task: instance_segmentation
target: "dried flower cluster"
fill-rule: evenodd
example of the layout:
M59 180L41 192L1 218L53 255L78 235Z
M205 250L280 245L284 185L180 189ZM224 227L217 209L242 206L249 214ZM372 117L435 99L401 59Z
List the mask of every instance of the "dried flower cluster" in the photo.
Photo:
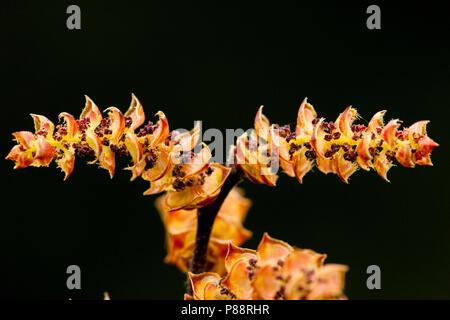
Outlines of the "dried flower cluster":
M218 300L239 299L250 300L254 299L277 300L319 300L344 299L343 290L345 279L345 273L348 269L346 265L330 264L322 265L326 255L317 253L311 250L294 248L282 241L272 238L268 234L264 234L263 238L256 250L242 249L230 243L225 262L227 275L223 277L217 273L209 272L195 275L189 274L193 289L193 296L186 295L184 299L209 300Z
M335 122L327 122L322 118L318 118L313 106L305 99L301 104L298 112L296 129L292 133L289 125L283 126L276 124L271 125L268 119L262 113L262 106L257 113L254 126L256 132L252 137L245 134L239 138L236 147L237 162L251 181L271 185L275 185L277 178L276 173L271 172L270 168L277 159L284 172L290 176L295 177L302 183L305 175L315 166L325 174L336 173L343 182L348 183L348 179L359 167L365 170L374 169L384 180L388 181L387 172L393 166L395 161L406 167L412 167L416 165L432 165L430 154L438 144L427 136L426 126L429 121L420 121L400 131L400 122L397 118L383 125L384 110L375 114L369 122L367 126L353 123L358 117L356 109L349 107L339 115Z
M6 158L15 161L15 169L31 166L48 166L54 159L68 179L74 168L75 155L93 158L90 164L98 163L100 167L108 170L112 178L115 170L115 156L130 156L133 164L126 169L132 172L131 181L139 177L151 182L150 188L143 195L149 195L167 191L165 198L166 206L172 210L195 208L214 201L231 169L218 164L209 164L211 156L209 148L205 145L199 153L192 152L199 139L200 130L198 126L190 132L180 133L176 131L169 132L168 120L162 111L157 112L159 119L154 125L151 121L138 130L145 121L145 116L142 105L133 94L130 107L125 114L115 107L107 108L108 117L104 118L95 103L86 95L86 105L78 120L68 113L60 113L61 124L55 127L53 123L44 116L32 114L35 126L35 133L23 131L13 133L18 145L14 146Z

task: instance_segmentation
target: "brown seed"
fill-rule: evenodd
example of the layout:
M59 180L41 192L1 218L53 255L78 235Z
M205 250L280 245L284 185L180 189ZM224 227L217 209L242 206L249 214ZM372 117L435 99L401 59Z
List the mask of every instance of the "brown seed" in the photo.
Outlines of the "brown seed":
M173 183L173 187L176 191L180 191L184 190L185 186L185 185L181 179L175 179L175 181Z
M334 154L334 152L330 150L327 150L324 155L326 158L331 158Z
M294 132L290 133L286 138L286 142L290 142L292 140L296 139L296 133Z
M300 149L300 146L298 144L292 143L290 145L289 154L292 156L296 151Z
M125 127L129 128L132 124L133 121L131 117L125 117Z
M108 139L104 138L102 141L102 144L105 146L109 146L110 143Z
M305 152L305 155L307 159L312 160L316 158L316 154L314 150L309 150Z
M339 152L340 146L340 145L333 143L331 146L331 149L335 154L338 150Z

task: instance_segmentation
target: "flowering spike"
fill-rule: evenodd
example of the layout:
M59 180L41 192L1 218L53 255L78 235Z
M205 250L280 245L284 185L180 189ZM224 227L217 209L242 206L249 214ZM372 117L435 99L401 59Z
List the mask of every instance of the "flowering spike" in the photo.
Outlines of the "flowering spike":
M204 300L217 299L223 299L225 294L229 299L304 300L322 300L345 299L343 291L347 266L335 264L322 264L327 256L308 249L293 248L285 242L271 238L266 233L256 252L230 245L226 259L226 268L227 274L222 278L217 274L211 272L195 275L189 274L194 293L194 299ZM209 286L213 289L209 295L204 294Z
M430 154L439 145L427 136L426 129L427 121L420 121L401 131L400 127L401 121L397 119L390 121L384 126L383 118L385 110L377 112L369 122L367 126L353 123L359 117L356 109L350 106L345 109L338 117L335 122L326 122L324 118L318 118L314 108L305 98L302 102L298 111L296 131L291 133L289 126L280 127L277 123L270 125L270 121L262 113L262 108L258 110L255 122L255 129L262 141L252 145L248 138L247 132L238 138L235 151L237 163L252 182L273 185L277 176L272 174L272 179L266 179L263 173L267 168L259 161L254 161L255 155L258 160L260 153L269 152L264 158L278 157L280 166L287 175L296 177L301 184L305 176L315 165L323 174L336 173L344 183L348 183L348 179L360 167L367 171L373 168L384 180L389 181L386 174L396 161L406 167L412 167L416 164L423 165L432 165Z
M22 131L13 133L18 144L12 148L6 158L15 162L15 169L24 168L28 166L48 166L53 159L65 174L64 181L70 176L74 168L75 155L90 158L89 164L98 163L100 167L106 169L112 179L115 171L116 157L130 156L132 163L126 169L132 172L131 181L140 176L151 182L151 186L143 195L159 193L167 190L170 194L167 201L173 211L184 207L197 208L209 203L216 198L231 169L217 164L210 164L211 152L206 146L196 155L192 150L200 139L200 122L197 122L193 130L182 135L175 131L170 132L167 118L162 111L155 113L159 118L156 124L150 121L135 133L139 126L143 124L145 117L142 105L133 93L131 105L124 115L118 108L110 107L104 111L107 115L104 119L96 104L87 96L85 106L78 121L69 113L59 113L60 124L55 127L51 121L44 116L32 114L36 132ZM222 244L223 250L226 250L226 245Z

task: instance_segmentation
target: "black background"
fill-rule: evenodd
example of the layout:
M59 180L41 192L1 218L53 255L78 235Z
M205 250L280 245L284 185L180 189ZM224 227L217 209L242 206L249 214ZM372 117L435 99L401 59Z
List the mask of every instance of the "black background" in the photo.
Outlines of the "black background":
M389 173L390 183L386 183L373 172L359 171L352 176L350 185L342 184L337 176L313 172L306 175L303 185L282 174L276 189L247 182L242 184L254 204L244 225L255 233L245 246L255 249L264 231L291 244L329 254L327 261L350 265L345 293L352 299L448 299L450 295L450 259L448 163L449 79L449 25L444 6L431 2L396 2L396 7L379 2L382 14L382 30L366 29L366 2L319 1L290 4L261 3L228 5L224 2L170 4L156 1L139 2L61 1L51 4L33 1L2 2L0 60L2 80L1 150L5 156L13 145L11 132L34 129L30 113L43 114L56 122L58 113L65 111L78 116L84 105L84 94L88 94L101 109L114 105L125 111L133 91L143 104L148 118L162 108L172 128L192 128L194 120L203 120L203 128L250 128L259 105L265 104L265 113L273 122L294 124L299 103L306 95L320 115L332 120L349 105L356 107L365 122L378 110L387 109L386 119L401 118L406 126L423 119L431 120L427 133L441 145L432 155L434 167L393 167ZM129 172L118 170L112 181L106 172L78 161L69 181L62 182L63 175L56 168L30 168L12 171L13 162L2 160L2 208L0 216L1 278L0 295L5 298L32 299L102 299L103 290L109 291L113 299L181 299L184 291L184 276L173 266L164 264L164 230L153 204L155 197L141 196L148 184L142 180L129 183ZM66 267L72 264L80 265L82 272L82 290L74 292L66 288ZM82 29L74 32L66 28L66 7L71 4L80 5L82 15ZM380 265L382 273L382 289L371 291L366 288L366 267L372 264Z

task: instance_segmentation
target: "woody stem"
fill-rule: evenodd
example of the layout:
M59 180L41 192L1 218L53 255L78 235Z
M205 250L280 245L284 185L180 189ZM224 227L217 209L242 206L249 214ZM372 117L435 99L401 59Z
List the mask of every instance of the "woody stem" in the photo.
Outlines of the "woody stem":
M230 174L223 185L219 194L215 200L210 204L200 208L197 211L197 229L195 243L189 271L194 274L198 274L207 271L207 257L208 245L213 225L216 217L225 199L234 186L239 183L242 177L242 172L237 167L233 166ZM193 294L189 276L186 284L187 292L190 296Z

